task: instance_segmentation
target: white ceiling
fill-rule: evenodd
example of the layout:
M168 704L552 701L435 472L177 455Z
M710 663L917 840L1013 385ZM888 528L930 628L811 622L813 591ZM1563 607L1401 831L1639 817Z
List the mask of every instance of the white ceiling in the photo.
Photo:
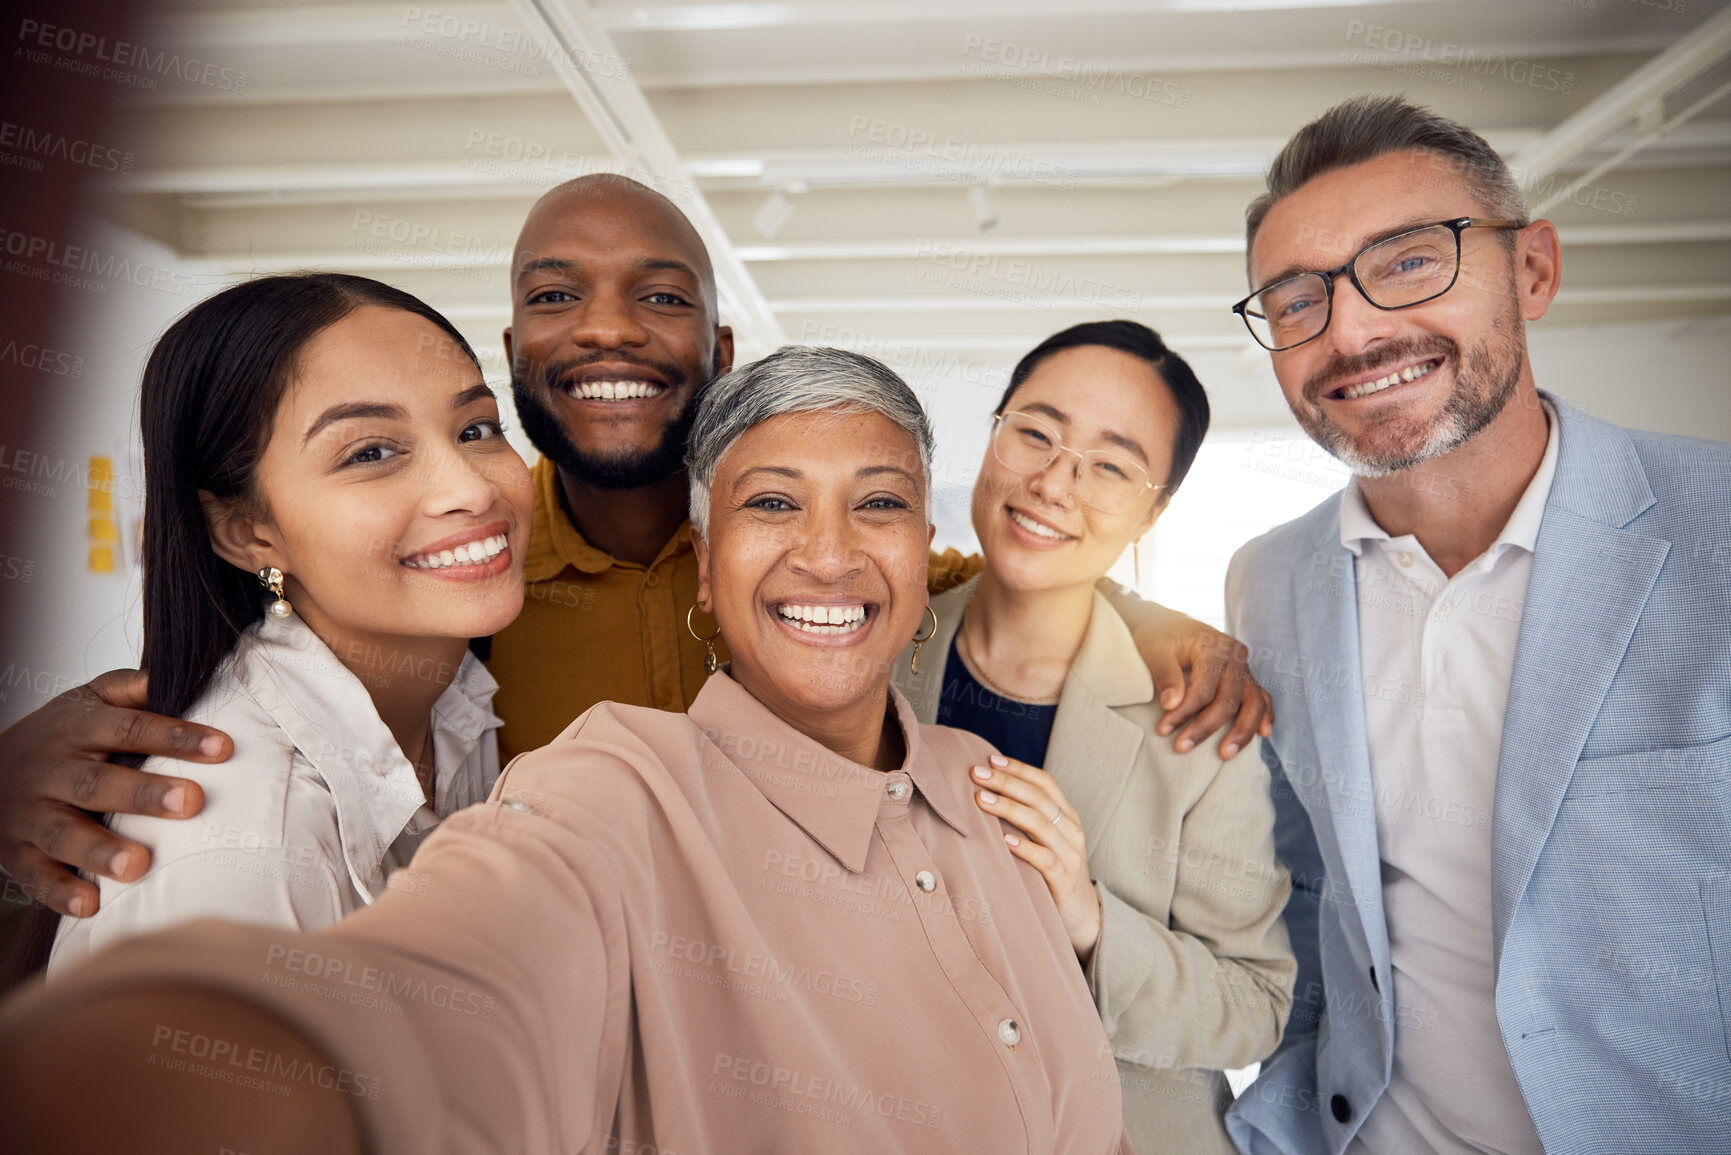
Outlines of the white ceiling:
M1227 306L1243 294L1242 212L1279 142L1334 101L1360 91L1400 91L1476 127L1511 158L1563 140L1592 146L1540 189L1552 190L1683 110L1692 113L1553 210L1567 245L1565 289L1545 326L1731 315L1731 103L1726 60L1697 71L1608 137L1583 110L1616 112L1630 76L1664 52L1711 37L1725 0L1068 0L812 0L778 3L540 0L416 4L179 0L145 39L245 76L245 86L165 81L133 109L134 171L116 181L102 211L218 275L319 266L361 272L400 284L445 310L497 364L511 243L538 193L564 177L614 166L619 134L664 141L683 174L639 157L695 215L713 211L712 244L729 248L740 279L730 303L754 353L776 339L850 344L883 356L927 389L961 383L993 388L1018 355L1050 332L1081 319L1132 315L1202 364L1249 365L1260 357ZM577 72L550 58L531 29L540 20L585 30ZM1256 425L1279 399L1228 388L1216 400L1220 425ZM584 109L621 110L607 135L596 131Z

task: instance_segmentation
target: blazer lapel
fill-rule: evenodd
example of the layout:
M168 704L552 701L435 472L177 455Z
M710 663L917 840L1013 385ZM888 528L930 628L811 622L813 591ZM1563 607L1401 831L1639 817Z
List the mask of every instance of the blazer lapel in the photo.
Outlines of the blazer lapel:
M1115 712L1112 707L1146 703L1153 700L1153 681L1137 650L1128 627L1103 596L1096 591L1088 631L1062 691L1054 721L1045 767L1083 819L1083 834L1090 849L1098 845L1133 769L1142 743L1150 739L1143 727Z
M1276 674L1301 685L1318 764L1286 767L1303 793L1303 778L1320 781L1327 802L1309 811L1325 856L1329 840L1324 828L1330 828L1373 959L1387 959L1386 925L1382 916L1379 858L1361 681L1355 569L1349 552L1339 543L1339 516L1324 521L1312 543L1316 558L1345 557L1339 568L1296 565L1292 576L1297 646L1293 655L1276 655ZM1341 573L1339 581L1318 582L1317 573Z
M1493 946L1499 972L1504 939L1555 819L1583 748L1670 548L1667 542L1621 528L1655 502L1631 442L1623 430L1579 415L1552 397L1561 422L1558 466L1537 543L1521 624L1500 751L1493 815Z

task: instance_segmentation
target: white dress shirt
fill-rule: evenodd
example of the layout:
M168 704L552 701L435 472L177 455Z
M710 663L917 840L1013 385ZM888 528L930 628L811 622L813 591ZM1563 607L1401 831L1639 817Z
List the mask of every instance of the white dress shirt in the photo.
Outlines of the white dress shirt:
M1366 727L1393 983L1394 1051L1390 1083L1348 1149L1349 1155L1543 1154L1512 1070L1496 1017L1492 943L1491 820L1501 739L1521 619L1541 519L1556 468L1559 421L1546 405L1550 439L1540 465L1494 545L1449 579L1412 534L1392 539L1375 521L1355 481L1342 496L1341 544L1354 553Z
M50 977L117 941L194 918L207 917L314 931L380 895L392 870L407 864L419 844L444 816L486 799L500 772L492 698L498 684L470 652L433 706L434 798L430 807L413 767L376 711L366 688L298 616L266 618L250 626L186 718L223 730L234 740L234 753L225 763L209 765L152 757L143 769L196 780L206 793L204 810L187 821L116 814L112 828L152 849L152 867L133 884L99 878L100 910L91 919L62 918L49 964ZM390 884L412 890L418 882L406 871Z

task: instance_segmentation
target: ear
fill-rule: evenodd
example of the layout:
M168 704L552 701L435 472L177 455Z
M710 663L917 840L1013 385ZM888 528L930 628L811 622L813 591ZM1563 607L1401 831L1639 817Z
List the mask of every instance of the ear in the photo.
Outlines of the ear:
M1560 239L1554 225L1549 220L1540 220L1531 223L1517 234L1517 246L1514 254L1517 290L1522 318L1529 322L1536 321L1545 315L1559 290L1561 271Z
M720 369L720 373L725 373L731 370L734 359L734 335L731 326L718 325L715 330L715 336Z
M502 337L508 371L515 372L512 368L514 364L512 334L511 326L506 326L502 332Z
M235 502L216 497L207 490L199 490L198 497L205 519L212 549L218 556L246 572L255 574L268 565L288 571L288 559L277 543L273 527L255 520L243 513Z
M936 528L935 524L929 523L928 526L928 551L935 539L935 532Z
M706 613L712 613L710 558L707 543L702 533L694 527L691 532L691 543L698 567L698 575L699 583L696 602L697 606Z

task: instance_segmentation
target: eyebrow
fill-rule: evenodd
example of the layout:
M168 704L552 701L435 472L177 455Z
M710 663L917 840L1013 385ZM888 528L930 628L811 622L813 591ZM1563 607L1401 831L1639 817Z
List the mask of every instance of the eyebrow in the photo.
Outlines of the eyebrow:
M351 402L330 407L315 420L303 437L303 446L327 426L346 420L362 418L379 418L402 421L409 419L407 413L401 406L382 402ZM480 400L493 398L493 392L482 382L453 395L449 407L454 411Z
M1108 430L1101 433L1102 438L1109 443L1117 446L1137 456L1146 465L1149 459L1144 449L1137 441L1123 434ZM1035 412L1049 416L1063 424L1069 424L1070 418L1061 411L1044 402L1036 402L1024 407L1023 412Z
M795 480L803 478L803 473L790 467L765 465L752 467L742 472L735 481L733 487L736 491L745 485L746 480L756 473L766 473ZM859 479L887 475L895 475L906 479L918 489L919 483L915 475L902 467L887 464L863 467L855 474Z
M1429 217L1411 219L1372 235L1353 250L1354 257L1364 249L1405 232L1439 223ZM1264 281L1257 291L1293 276L1303 273L1325 271L1298 264L1290 264L1280 272Z

